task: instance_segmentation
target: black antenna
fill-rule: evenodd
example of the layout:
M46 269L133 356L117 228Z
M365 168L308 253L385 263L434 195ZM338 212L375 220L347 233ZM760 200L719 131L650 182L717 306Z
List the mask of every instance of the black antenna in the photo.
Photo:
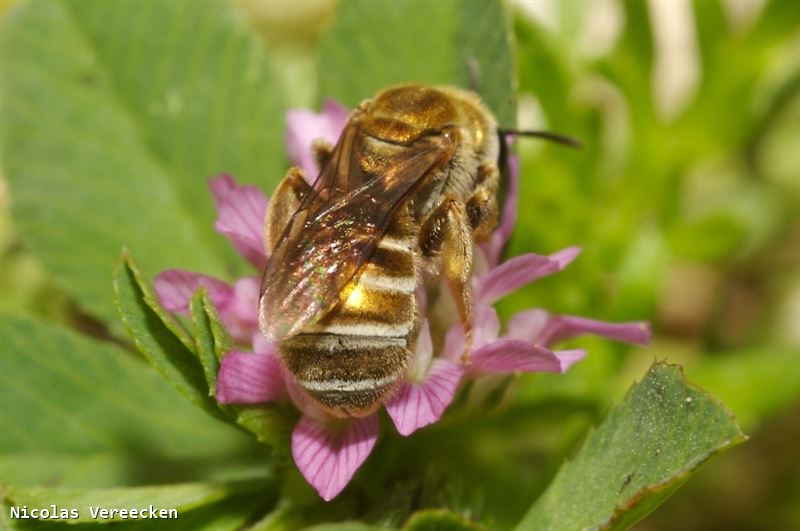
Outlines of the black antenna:
M531 130L523 131L508 129L498 129L498 132L501 136L512 135L539 138L561 144L569 147L578 148L582 148L582 142L575 138L551 132Z

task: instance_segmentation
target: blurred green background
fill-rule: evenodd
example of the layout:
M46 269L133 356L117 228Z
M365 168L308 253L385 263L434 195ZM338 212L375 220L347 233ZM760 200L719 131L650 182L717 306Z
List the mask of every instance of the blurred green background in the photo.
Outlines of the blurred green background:
M633 350L597 340L575 341L591 354L565 377L536 376L514 381L510 412L490 417L474 444L474 480L491 467L528 469L524 496L494 484L486 506L507 502L510 523L516 520L586 433L656 358L683 363L689 378L728 405L752 440L708 465L658 511L636 526L640 530L800 528L800 285L800 7L793 1L605 2L511 2L509 7L518 82L517 127L548 129L582 138L585 148L578 153L526 140L517 145L522 162L521 211L508 254L547 253L577 243L585 252L566 272L544 280L501 302L502 316L532 305L608 320L652 320L655 334L652 346ZM281 96L255 77L248 93L226 94L225 100L240 103L232 113L213 106L200 111L214 114L218 130L209 132L223 161L227 144L255 155L222 168L270 190L281 177L287 162L279 149L284 107L318 107L322 99L344 89L324 73L333 65L368 59L335 54L345 24L332 1L254 2L235 1L237 12L258 34L268 52L270 74ZM67 282L81 282L80 264L50 253L50 240L40 224L59 225L60 206L31 222L30 208L49 194L46 178L32 187L5 177L0 183L0 234L2 311L32 315L104 339L119 337L102 291L77 301ZM33 174L59 157L92 160L73 145L103 133L104 120L50 109L18 109L19 102L5 100L2 118L19 124L20 140L4 139L3 172ZM42 36L57 14L35 17L4 37L4 56L36 55L40 40L59 38L66 47L88 38L84 35ZM199 238L187 227L184 240L197 243L198 257L164 257L165 263L229 276L240 270L231 260L205 256L205 244L222 254L225 243ZM168 169L190 175L210 139L189 126L190 137ZM143 109L157 118L181 107L181 100L166 93L160 107L136 101L136 87L116 87L131 94L121 113ZM142 219L145 240L177 219L131 206L130 219ZM264 60L249 44L220 50L213 39L205 44L210 53L242 54L241 70ZM24 128L57 129L66 141L44 153ZM183 184L191 209L209 208L206 190L193 175ZM86 77L84 86L101 88L135 76L122 60L109 77ZM175 131L156 125L145 133L158 155ZM76 68L125 56L125 50L100 50L100 59L76 55ZM152 171L145 161L133 169L122 161L119 174L146 182ZM180 44L166 27L148 54ZM106 20L98 13L81 21L103 38ZM102 208L76 193L70 207ZM368 60L385 61L394 53L391 42ZM23 2L3 3L3 18L12 17ZM108 35L129 31L126 23L108 24ZM46 67L55 76L72 66L53 63ZM140 206L149 202L123 196L117 200ZM127 150L127 139L113 140L119 153ZM522 420L518 412L535 413L535 420ZM92 274L83 279L87 286L100 281ZM514 115L504 108L501 119Z

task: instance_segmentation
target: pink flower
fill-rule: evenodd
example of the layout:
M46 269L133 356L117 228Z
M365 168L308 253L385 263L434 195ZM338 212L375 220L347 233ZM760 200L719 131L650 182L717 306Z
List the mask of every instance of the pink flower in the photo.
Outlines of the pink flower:
M500 226L486 243L481 246L473 280L475 306L473 328L472 363L465 367L458 361L464 349L465 335L459 323L448 329L442 351L435 355L428 320L422 321L409 375L384 406L398 431L404 437L439 420L463 382L487 374L517 372L563 372L586 355L582 350L550 350L554 343L587 332L630 343L647 343L651 334L645 323L612 324L577 317L552 315L542 310L524 310L511 318L501 336L499 320L492 304L507 294L542 277L563 270L580 252L573 246L549 256L528 254L500 263L500 255L515 225L518 188L517 160L512 160L507 198ZM293 403L302 414L291 436L292 455L301 473L326 501L339 494L371 452L378 437L378 413L361 418L342 419L329 416L306 395L283 368L277 348L259 333L257 321L259 288L257 277L244 277L232 285L205 275L172 269L156 276L155 287L163 306L171 311L187 313L190 297L200 285L204 286L237 343L251 346L252 353L233 349L222 360L217 381L216 397L220 403L259 404L284 401ZM240 186L227 174L212 179L210 185L218 211L216 230L229 238L236 249L255 266L262 269L267 258L262 231L268 200L255 186ZM346 123L347 111L335 102L328 102L320 115L305 111L287 112L288 129L287 142L292 159L312 177L317 171L310 147L316 135L333 144Z
M218 310L223 321L234 340L239 343L248 343L258 328L256 309L260 292L260 281L258 276L244 277L236 281L233 285L203 274L174 269L162 272L154 279L154 287L162 305L167 310L188 315L190 299L200 286L205 287L210 298ZM263 193L253 186L239 186L230 175L221 175L211 180L210 187L217 207L218 215L215 227L217 231L228 237L235 248L256 267L262 268L266 262L262 231L268 203Z
M291 160L304 171L305 175L312 179L317 176L319 169L313 156L311 146L317 138L334 145L345 125L350 113L347 109L337 102L332 100L326 100L323 112L318 114L306 109L296 109L287 111L287 133L286 137L287 147Z

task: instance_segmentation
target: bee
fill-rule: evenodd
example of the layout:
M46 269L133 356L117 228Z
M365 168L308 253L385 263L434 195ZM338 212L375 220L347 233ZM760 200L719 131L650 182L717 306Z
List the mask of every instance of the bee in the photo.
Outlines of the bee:
M416 295L425 271L446 282L468 336L462 362L469 363L472 314L470 280L475 242L487 238L497 223L501 144L497 121L475 93L455 88L408 85L386 89L355 108L335 146L314 143L321 171L311 186L300 168L290 168L269 204L264 234L271 254L264 271L259 304L259 325L264 336L277 343L281 360L297 385L328 412L339 417L364 416L374 411L407 375L419 326Z

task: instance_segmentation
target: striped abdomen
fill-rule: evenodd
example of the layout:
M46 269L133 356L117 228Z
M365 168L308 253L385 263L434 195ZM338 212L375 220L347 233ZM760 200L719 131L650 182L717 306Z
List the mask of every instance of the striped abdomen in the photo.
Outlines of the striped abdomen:
M358 277L342 292L342 302L313 327L282 342L281 353L287 368L295 377L298 384L323 405L341 415L364 415L374 410L399 381L405 377L410 359L409 340L416 327L415 291L417 282L413 239L387 235L380 242L375 252Z

